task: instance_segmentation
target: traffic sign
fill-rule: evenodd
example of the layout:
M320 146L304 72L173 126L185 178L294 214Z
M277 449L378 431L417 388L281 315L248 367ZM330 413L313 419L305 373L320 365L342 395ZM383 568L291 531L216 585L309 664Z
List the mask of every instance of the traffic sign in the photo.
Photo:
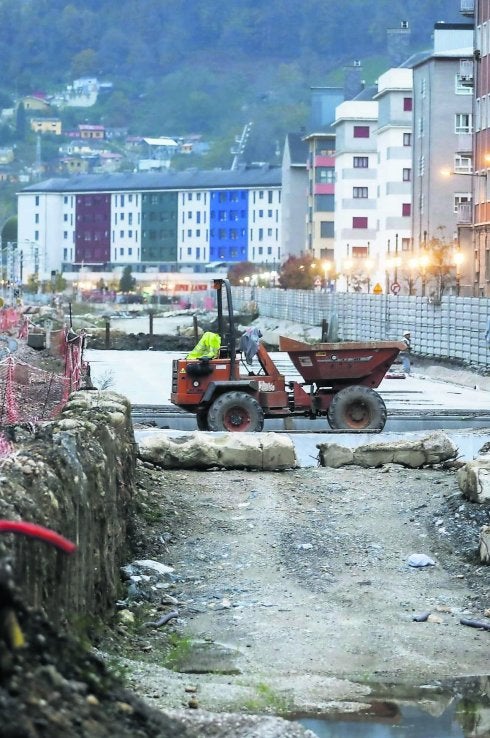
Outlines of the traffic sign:
M394 282L391 286L391 291L394 295L398 295L400 291L401 288L399 283L398 282Z
M376 294L381 294L384 292L380 283L376 283L373 288L373 293Z

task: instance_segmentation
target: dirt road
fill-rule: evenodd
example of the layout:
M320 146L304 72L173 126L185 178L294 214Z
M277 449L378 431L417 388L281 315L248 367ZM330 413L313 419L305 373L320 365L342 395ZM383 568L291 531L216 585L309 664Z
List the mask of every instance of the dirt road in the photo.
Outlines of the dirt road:
M138 558L152 558L175 568L172 573L151 587L154 611L128 600L128 607L137 613L136 633L116 648L129 659L131 685L152 704L166 709L187 704L185 685L194 684L198 706L214 710L294 711L335 710L341 702L368 700L372 683L395 682L414 686L447 678L486 673L489 633L460 625L460 617L483 617L488 601L488 567L477 566L476 551L479 527L486 515L483 509L462 500L453 471L431 470L412 471L393 466L378 470L310 468L281 473L221 471L201 472L164 472L139 465L139 499L142 506L137 537ZM177 606L180 616L166 627L142 627L142 619L151 620ZM435 566L414 569L406 563L411 554L424 554L435 560ZM413 616L431 612L428 622L415 622Z

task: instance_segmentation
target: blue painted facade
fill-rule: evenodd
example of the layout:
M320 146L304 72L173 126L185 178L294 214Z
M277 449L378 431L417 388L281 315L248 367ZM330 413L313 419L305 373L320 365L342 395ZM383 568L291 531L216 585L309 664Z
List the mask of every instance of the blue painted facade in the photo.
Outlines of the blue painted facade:
M239 262L248 260L248 190L243 189L222 189L211 192L210 208L209 255L209 261Z

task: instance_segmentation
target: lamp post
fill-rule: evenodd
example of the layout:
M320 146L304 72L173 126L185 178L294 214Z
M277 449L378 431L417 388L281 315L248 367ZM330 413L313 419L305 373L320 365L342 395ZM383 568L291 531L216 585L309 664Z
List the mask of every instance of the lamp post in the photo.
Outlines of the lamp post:
M461 265L464 260L464 256L461 252L459 245L454 255L454 263L456 270L456 296L460 297L460 271Z
M332 267L331 261L327 260L322 263L324 275L324 291L326 292L328 291L329 281L329 274Z

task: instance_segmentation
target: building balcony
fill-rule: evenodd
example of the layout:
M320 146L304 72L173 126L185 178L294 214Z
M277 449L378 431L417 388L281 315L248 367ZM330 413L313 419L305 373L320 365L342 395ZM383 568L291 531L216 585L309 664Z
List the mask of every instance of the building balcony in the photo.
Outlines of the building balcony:
M475 13L475 0L460 0L460 11L462 15L469 17L474 17Z
M461 225L468 225L472 224L473 220L473 203L463 203L458 206L457 215L457 223Z
M473 87L474 83L474 64L472 60L460 60L459 80L461 87Z

